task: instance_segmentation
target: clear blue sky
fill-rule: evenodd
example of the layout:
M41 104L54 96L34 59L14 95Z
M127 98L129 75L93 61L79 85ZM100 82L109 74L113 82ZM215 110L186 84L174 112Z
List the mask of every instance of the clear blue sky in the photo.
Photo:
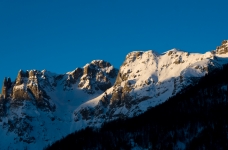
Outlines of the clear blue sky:
M173 48L177 48L191 52L204 52L215 49L224 39L228 39L228 0L136 0L42 0L36 1L32 0L0 0L0 79L1 85L4 77L8 76L15 80L19 69L27 70L34 69L41 70L46 69L58 73L64 73L72 70L77 67L81 67L95 59L103 59L109 62L118 68L122 63L127 53L137 50L147 50L151 49L161 53Z

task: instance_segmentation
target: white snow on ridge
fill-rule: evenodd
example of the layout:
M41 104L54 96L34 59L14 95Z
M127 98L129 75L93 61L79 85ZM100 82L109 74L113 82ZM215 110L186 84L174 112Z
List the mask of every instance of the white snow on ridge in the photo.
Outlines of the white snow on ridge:
M171 97L190 84L194 84L194 80L191 78L198 78L203 76L211 70L222 67L222 65L228 63L228 54L216 54L213 52L206 52L205 54L184 52L176 49L173 49L166 52L161 55L151 50L143 52L141 51L136 51L129 53L119 71L121 83L116 84L106 92L109 103L107 107L100 104L106 96L103 94L96 98L83 104L75 110L74 114L76 124L82 122L87 126L98 126L102 124L102 121L108 121L119 118L119 116L132 117L146 111L148 108L153 107L166 101L170 97ZM95 112L99 110L103 110L103 114L89 115L90 119L84 120L81 113L82 110L88 110L88 112ZM130 100L126 101L125 99L120 99L126 94L130 96ZM120 104L112 107L112 103L118 100ZM119 95L117 93L121 96L113 99L114 95ZM122 89L130 89L129 93ZM117 91L121 91L123 92L116 92Z

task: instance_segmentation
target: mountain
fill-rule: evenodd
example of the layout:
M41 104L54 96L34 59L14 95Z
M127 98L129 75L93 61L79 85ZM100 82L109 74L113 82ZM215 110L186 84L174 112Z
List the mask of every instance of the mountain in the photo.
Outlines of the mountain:
M203 54L186 52L175 49L173 49L162 54L159 54L153 51L139 52L133 52L128 54L124 62L120 68L117 78L114 85L99 96L91 100L84 103L74 111L74 121L90 127L99 126L105 122L121 118L134 117L146 111L150 108L165 102L168 98L173 96L180 92L181 90L190 85L194 85L199 79L215 69L223 67L221 65L228 63L228 42L226 39L216 50Z
M213 51L207 52L204 54L186 52L175 49L170 50L162 54L159 54L152 50L144 52L140 51L129 53L119 71L113 67L110 63L102 60L95 60L81 68L77 68L70 72L63 74L56 74L45 70L41 71L36 70L24 71L20 70L15 81L12 82L10 78L5 78L3 83L2 92L0 96L0 135L5 139L0 142L1 149L35 149L40 149L73 132L87 127L100 128L102 124L118 119L123 119L135 117L158 105L162 104L185 88L198 83L199 79L222 66L228 62L228 41L226 40Z
M72 114L75 108L86 101L99 95L114 84L118 71L108 62L101 60L95 60L88 64L87 64L82 68L77 68L73 71L62 74L56 74L45 70L41 71L36 70L24 71L20 70L15 82L11 82L10 78L4 79L2 93L0 96L0 135L4 140L0 140L1 149L35 149L42 149L46 144L51 143L75 131L72 127Z
M228 65L225 65L223 68L214 70L199 80L198 84L189 86L169 99L165 102L155 107L149 109L149 110L142 114L132 118L118 119L104 124L100 129L88 128L71 134L46 149L48 150L57 149L61 150L66 149L98 149L102 150L108 149L112 150L119 149L135 149L139 150L146 149L177 150L190 150L213 149L219 149L224 150L228 149L228 127L228 89Z

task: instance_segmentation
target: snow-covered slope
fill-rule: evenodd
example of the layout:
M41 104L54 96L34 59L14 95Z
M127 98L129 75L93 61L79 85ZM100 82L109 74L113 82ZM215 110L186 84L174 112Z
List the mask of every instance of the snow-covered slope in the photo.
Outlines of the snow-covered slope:
M100 60L93 61L82 68L78 68L65 74L55 74L45 70L41 71L34 70L26 71L20 70L16 81L12 82L9 78L4 80L2 91L0 95L0 135L4 140L0 141L1 149L41 149L55 141L72 132L90 126L95 127L99 127L102 123L119 118L132 117L144 112L149 108L162 103L185 87L191 84L195 84L199 78L228 62L228 41L223 41L222 45L215 50L204 54L186 52L175 49L170 50L162 54L159 54L151 50L146 52L138 51L129 53L119 71L113 67L110 63Z
M10 79L4 79L4 83L0 100L0 135L4 140L0 141L1 149L42 149L46 146L74 131L75 128L71 128L72 122L72 114L75 108L88 100L96 97L101 94L107 89L111 87L114 83L118 72L110 63L100 60L95 60L81 68L77 68L71 72L64 74L55 74L45 70L41 71L34 70L26 71L19 71L16 81L12 83Z
M170 97L176 94L185 87L191 84L195 84L198 79L214 69L222 67L223 64L228 63L228 41L223 41L222 46L218 47L215 51L207 52L204 54L186 52L175 49L170 50L162 54L159 54L151 50L144 52L138 51L129 53L120 69L114 86L109 89L98 97L83 104L74 111L74 118L75 124L82 124L86 126L100 126L103 122L112 120L118 118L133 117L147 110L148 108L153 107L164 102Z

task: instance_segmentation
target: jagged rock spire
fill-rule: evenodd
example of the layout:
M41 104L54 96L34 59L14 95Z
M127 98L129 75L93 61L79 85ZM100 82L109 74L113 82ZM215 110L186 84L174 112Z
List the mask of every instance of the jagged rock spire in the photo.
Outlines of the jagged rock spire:
M8 96L7 93L8 90L11 86L11 80L8 76L8 78L5 77L3 81L2 92L2 96L3 94L4 99Z
M19 70L16 80L16 85L19 85L23 83L23 80L21 80L25 77L28 77L28 71L24 72L23 70Z

